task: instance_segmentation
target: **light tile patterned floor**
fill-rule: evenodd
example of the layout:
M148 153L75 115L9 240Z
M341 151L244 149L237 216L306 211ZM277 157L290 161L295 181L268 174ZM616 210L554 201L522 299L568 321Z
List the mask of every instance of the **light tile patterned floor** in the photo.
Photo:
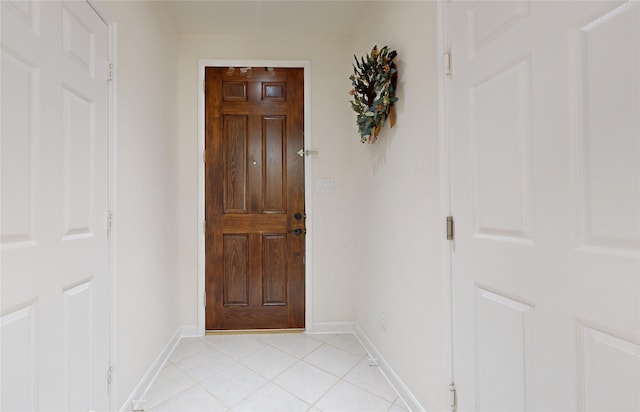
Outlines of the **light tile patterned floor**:
M268 411L291 412L299 411L324 412L338 411L395 412L407 411L407 407L383 376L377 367L369 365L367 353L353 334L322 334L283 333L267 334L211 335L199 338L183 338L145 396L144 410L153 412L170 411L174 412L221 411L239 412L250 411Z

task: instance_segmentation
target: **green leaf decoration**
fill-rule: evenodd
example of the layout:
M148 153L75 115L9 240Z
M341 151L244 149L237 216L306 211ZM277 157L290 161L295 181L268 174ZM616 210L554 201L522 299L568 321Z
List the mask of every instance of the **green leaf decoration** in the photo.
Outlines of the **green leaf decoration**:
M398 99L395 95L397 80L397 68L394 60L398 54L395 50L391 50L386 46L379 50L377 45L372 48L371 53L358 59L354 54L354 73L349 77L352 85L351 95L353 95L353 99L350 103L352 108L357 115L356 122L358 126L360 137L362 143L375 143L387 117L391 116L390 126L393 127L395 123L395 116L393 108Z

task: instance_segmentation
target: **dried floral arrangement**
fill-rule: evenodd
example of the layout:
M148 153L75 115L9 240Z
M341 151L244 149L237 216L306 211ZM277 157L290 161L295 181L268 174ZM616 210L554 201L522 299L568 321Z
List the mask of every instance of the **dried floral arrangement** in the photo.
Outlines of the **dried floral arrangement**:
M398 99L395 95L397 80L397 68L394 60L398 54L395 50L391 50L386 46L379 50L375 45L369 54L359 59L354 55L355 62L353 66L354 72L350 77L353 86L350 93L353 97L351 104L352 108L357 114L357 122L361 143L375 143L378 138L379 133L387 118L390 120L390 127L395 126L395 114L394 105Z

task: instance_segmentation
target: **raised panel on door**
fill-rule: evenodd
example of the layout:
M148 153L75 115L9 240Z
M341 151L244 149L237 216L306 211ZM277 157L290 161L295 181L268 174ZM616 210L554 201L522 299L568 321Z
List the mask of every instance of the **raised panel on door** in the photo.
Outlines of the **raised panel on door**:
M207 265L207 329L298 328L304 326L304 201L304 160L296 154L303 146L303 94L302 69L274 69L254 67L248 69L206 68L206 127L207 173L206 190L207 238L206 243Z
M638 404L640 322L638 278L640 271L638 233L640 225L640 5L636 2L454 2L448 7L453 70L449 83L452 211L456 230L452 248L453 296L454 373L460 410L628 410Z
M2 1L1 6L2 66L2 124L0 140L2 155L2 222L1 292L2 340L2 410L109 410L109 390L105 377L110 355L110 319L108 247L106 222L108 199L108 83L106 76L108 53L108 27L87 2L35 1ZM4 361L12 357L17 361Z
M37 350L38 346L37 317L37 305L32 302L26 306L7 311L0 318L0 343L2 364L1 377L1 387L2 395L0 405L0 409L4 411L32 411L38 409L38 373Z
M518 411L526 409L526 382L530 377L526 375L532 366L531 352L533 327L531 313L533 307L517 300L477 287L475 299L475 306L476 370L475 383L477 394L476 405L479 410L491 410Z
M229 234L224 236L224 306L231 306L238 305L245 306L249 304L249 287L248 260L249 244L248 235L244 234L234 235Z
M640 410L640 396L638 390L640 386L640 348L639 344L580 323L579 328L579 379L580 387L579 404L580 410L589 411L635 411Z
M533 235L532 230L533 219L531 187L532 172L531 158L530 101L531 97L530 60L525 57L496 70L488 72L488 76L469 88L470 105L469 110L469 135L471 142L471 160L474 168L473 179L473 197L475 236L497 240L531 244Z
M69 240L94 236L96 218L93 192L95 184L95 162L93 156L95 149L95 102L73 90L63 86L62 95L63 182L62 190L63 200L63 240Z
M573 140L574 161L572 167L575 183L575 211L578 246L587 250L638 256L640 248L640 159L640 121L639 104L640 75L637 70L640 57L639 4L630 2L588 17L581 22L580 27L571 29L569 46L571 75L569 93L575 103L572 107L571 135Z
M2 226L0 229L2 249L32 246L36 244L36 220L38 161L39 115L41 94L40 81L40 68L23 57L3 48L1 58L2 105L3 111L1 130L2 136L1 156L2 174L2 199L13 199L2 206L1 212Z
M262 301L262 305L279 306L286 306L288 301L287 292L287 240L285 234L265 234L262 241L263 246L262 257L263 257L262 270L263 275L262 288L263 292Z
M263 212L268 213L286 213L286 191L287 187L286 182L286 116L264 116L262 119L263 154L264 174L263 183L264 181L264 205Z
M223 176L224 178L224 209L225 213L247 213L248 209L246 200L247 194L247 157L248 135L248 117L245 115L230 115L224 117L223 124L223 130L224 138L223 142L224 164Z

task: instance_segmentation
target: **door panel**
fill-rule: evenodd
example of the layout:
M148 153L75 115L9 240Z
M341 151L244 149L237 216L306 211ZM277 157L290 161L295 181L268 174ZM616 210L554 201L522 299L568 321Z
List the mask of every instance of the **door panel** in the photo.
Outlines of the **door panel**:
M299 328L304 326L304 159L296 154L303 146L303 69L278 69L256 68L247 69L207 68L205 73L206 89L206 213L207 217L206 254L207 329Z
M453 2L449 8L451 48L455 64L450 83L452 209L456 225L453 259L454 327L454 373L460 410L639 410L640 376L640 126L640 3L630 2Z
M66 2L2 1L2 73L1 172L2 179L1 236L2 250L1 267L2 410L109 410L108 386L106 381L110 336L110 316L107 230L106 226L108 183L108 89L106 77L108 50L108 28L87 2Z

